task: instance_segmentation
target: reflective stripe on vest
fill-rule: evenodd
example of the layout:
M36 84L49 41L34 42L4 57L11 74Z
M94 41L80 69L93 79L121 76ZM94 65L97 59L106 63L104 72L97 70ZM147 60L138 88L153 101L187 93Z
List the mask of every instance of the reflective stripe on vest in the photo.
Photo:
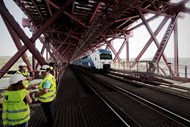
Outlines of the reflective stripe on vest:
M42 99L46 99L54 97L56 95L52 94L54 95L43 97L41 96L38 98Z
M28 104L23 101L27 93L28 95L29 93L30 92L25 89L21 90L13 91L5 91L3 94L2 106L3 106L2 118L3 120L3 125L16 125L21 124L29 120L30 118L30 109Z
M18 113L27 111L29 109L25 108L27 109L15 110L10 111L12 110L3 110L3 113Z
M43 88L43 85L45 81L49 80L51 84L50 88L49 88L48 92L43 95L38 97L38 99L42 102L49 102L53 101L56 95L56 82L54 76L50 74L48 74L42 81L39 86L39 90L40 92Z
M15 118L15 119L4 118L3 121L4 123L4 121L8 121L9 123L13 122L12 123L15 122L13 123L18 122L19 122L24 120L28 118L28 116L30 118L30 114L27 114L25 117L18 119ZM27 120L28 121L30 119ZM13 124L9 124L11 125ZM24 122L23 121L23 123L24 123ZM15 125L16 125L16 124L15 123Z

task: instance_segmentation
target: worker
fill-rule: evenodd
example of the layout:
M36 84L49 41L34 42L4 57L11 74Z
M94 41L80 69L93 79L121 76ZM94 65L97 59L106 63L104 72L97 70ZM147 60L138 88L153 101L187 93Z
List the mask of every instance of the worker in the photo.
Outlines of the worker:
M43 65L41 68L41 74L43 77L43 79L39 85L38 90L40 91L38 92L37 92L32 95L35 100L36 98L42 103L42 107L44 112L47 119L47 124L49 127L53 127L54 122L52 113L51 109L51 105L54 100L56 96L56 82L55 78L50 72L50 66L48 65Z
M25 62L21 62L18 67L19 67L19 71L18 69L17 73L21 74L25 77L31 76L30 75L30 74L27 70L27 64Z
M30 79L30 74L27 70L27 64L25 62L21 62L18 67L19 67L19 71L18 69L16 73L18 74L22 74L25 78L26 76L27 80L25 80L24 84L25 88L29 88L28 87L30 83L31 77Z
M23 82L26 78L23 75L19 74L15 74L10 77L9 82L10 85L5 91L2 95L3 96L2 103L2 108L3 110L2 115L3 125L8 125L18 127L28 127L28 122L30 118L30 109L28 104L32 103L32 99L30 98L29 91L24 88Z

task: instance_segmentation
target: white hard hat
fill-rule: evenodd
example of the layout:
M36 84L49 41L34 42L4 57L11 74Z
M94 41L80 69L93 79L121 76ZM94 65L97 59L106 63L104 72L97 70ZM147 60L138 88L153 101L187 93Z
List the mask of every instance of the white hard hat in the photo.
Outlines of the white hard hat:
M46 70L51 68L50 67L49 65L43 65L40 70L41 71L48 71Z
M18 65L21 66L26 66L28 65L24 62L22 62Z
M20 74L15 74L11 76L9 80L10 85L17 83L22 80L23 80L27 78Z

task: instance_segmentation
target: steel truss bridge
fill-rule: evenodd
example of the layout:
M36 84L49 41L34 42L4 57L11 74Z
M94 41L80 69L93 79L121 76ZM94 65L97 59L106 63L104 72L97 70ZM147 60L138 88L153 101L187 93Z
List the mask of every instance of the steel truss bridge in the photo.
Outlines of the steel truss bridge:
M163 59L172 76L176 76L179 75L178 44L178 32L177 21L181 16L181 12L189 13L190 9L185 6L190 0L180 0L177 2L172 2L172 0L13 0L28 18L23 18L23 26L29 28L33 35L29 38L16 21L7 8L8 5L5 6L4 1L0 0L0 13L18 50L14 56L1 68L0 73L1 78L20 57L28 64L28 68L31 72L36 69L38 65L42 65L47 63L50 61L59 62L62 68L65 63L69 63L80 57L90 53L104 45L112 51L115 57L113 61L119 61L122 65L122 60L119 56L126 45L126 61L129 61L129 39L132 35L133 30L143 25L145 26L151 36L133 62L130 66L131 69L136 65L151 43L155 43L157 49L147 69L148 72L155 72L157 68L156 65ZM171 67L164 52L172 33L174 33L174 66ZM164 17L158 26L154 32L149 24L150 21L162 16ZM118 51L113 47L112 41L119 38L124 39ZM158 41L157 36L165 25L167 28L160 42ZM29 50L33 56L32 64L30 64L26 54L26 50ZM38 38L43 45L43 46L40 52L36 47L36 41ZM144 17L148 14L153 14L153 16L147 19ZM142 23L135 25L134 24L137 20L142 20ZM46 58L42 57L46 49L47 51Z

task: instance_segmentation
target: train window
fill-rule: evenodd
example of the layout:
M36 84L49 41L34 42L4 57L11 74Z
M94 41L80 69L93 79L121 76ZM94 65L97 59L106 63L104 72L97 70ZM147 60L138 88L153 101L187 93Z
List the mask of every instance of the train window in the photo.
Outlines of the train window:
M100 54L100 59L112 59L112 55L110 54Z
M87 56L86 56L81 59L87 59Z

